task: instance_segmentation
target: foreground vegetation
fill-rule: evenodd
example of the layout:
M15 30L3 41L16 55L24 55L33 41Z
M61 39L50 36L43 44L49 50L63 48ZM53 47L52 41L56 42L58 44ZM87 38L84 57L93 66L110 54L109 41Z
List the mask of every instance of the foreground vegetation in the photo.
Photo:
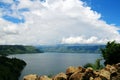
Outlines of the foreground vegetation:
M4 56L0 56L0 80L18 80L19 77L23 68L25 67L26 63L22 60L21 60L14 58L10 59L12 58L8 58Z
M92 68L95 70L99 70L103 68L103 65L99 62L103 59L98 59L94 62L96 63L88 63L83 66L85 68L91 67Z
M17 54L30 53L41 53L43 51L41 51L36 48L32 46L28 46L18 45L0 45L0 55L4 55L13 54Z
M118 43L114 41L110 42L108 42L105 47L106 48L102 48L101 50L102 56L104 59L105 60L104 64L107 65L108 64L113 65L119 63L120 63L120 43ZM84 67L87 68L87 67L91 67L96 70L101 69L103 67L100 63L101 59L97 59L95 63L94 64L90 63L85 64Z
M120 43L118 43L114 41L110 42L108 42L105 48L101 49L102 53L102 55L105 61L105 65L108 64L115 64L120 62Z

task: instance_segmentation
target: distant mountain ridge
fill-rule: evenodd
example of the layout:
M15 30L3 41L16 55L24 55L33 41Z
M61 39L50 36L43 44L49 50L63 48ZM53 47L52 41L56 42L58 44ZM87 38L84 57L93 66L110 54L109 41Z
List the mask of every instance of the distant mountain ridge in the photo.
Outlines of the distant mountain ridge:
M52 45L42 46L38 46L36 47L44 52L53 52L66 53L100 53L100 49L105 47L105 45L91 44L62 44L58 45Z

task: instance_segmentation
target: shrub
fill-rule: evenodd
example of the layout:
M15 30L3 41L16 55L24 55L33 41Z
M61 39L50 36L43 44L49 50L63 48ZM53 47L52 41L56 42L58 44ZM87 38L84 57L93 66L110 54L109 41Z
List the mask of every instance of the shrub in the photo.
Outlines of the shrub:
M97 59L94 64L90 63L88 63L84 65L84 68L90 67L94 69L94 70L98 70L103 68L103 65L100 64L100 61L103 59Z
M120 43L116 43L115 41L111 41L113 42L108 42L105 48L103 49L101 49L102 55L105 61L104 65L105 63L105 65L108 64L112 64L110 65L115 64L120 62Z

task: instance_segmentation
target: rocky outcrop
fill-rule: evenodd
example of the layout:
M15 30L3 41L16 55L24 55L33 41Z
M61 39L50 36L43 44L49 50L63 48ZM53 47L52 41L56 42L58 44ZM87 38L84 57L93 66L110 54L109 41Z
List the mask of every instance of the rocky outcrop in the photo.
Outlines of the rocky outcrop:
M31 74L23 77L25 78L22 80L38 80L38 76L35 74Z
M93 69L89 67L90 68L75 67L71 66L66 69L66 73L60 73L50 78L47 76L42 76L38 77L37 75L29 75L25 76L23 80L120 80L120 63L113 65L106 65L105 68L104 68L100 70L93 70Z
M44 76L40 76L38 80L52 80L52 79L45 75Z
M51 79L53 80L67 80L67 75L64 73L60 73L58 74Z

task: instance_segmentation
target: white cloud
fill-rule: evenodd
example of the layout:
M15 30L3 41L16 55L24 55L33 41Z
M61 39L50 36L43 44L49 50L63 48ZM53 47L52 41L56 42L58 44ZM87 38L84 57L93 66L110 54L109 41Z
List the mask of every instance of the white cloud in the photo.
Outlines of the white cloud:
M98 38L94 36L87 38L83 36L78 36L80 37L75 37L63 38L62 40L62 44L65 44L63 43L68 44L103 44L109 41L110 40L104 39L98 39ZM114 39L113 38L113 40L114 40Z
M0 30L1 34L5 34L3 35L1 35L1 37L6 35L10 35L13 34L13 35L18 33L18 30L16 29L18 29L16 24L14 24L10 22L6 21L2 19L0 19Z
M19 24L15 25L11 23L7 22L1 23L0 26L2 26L2 30L4 31L1 31L0 32L1 33L5 31L6 32L20 33L18 34L13 34L11 35L7 34L2 38L1 45L4 41L5 44L47 44L66 43L90 43L104 43L110 40L114 40L120 41L120 36L117 30L119 30L116 26L107 24L105 21L101 20L100 21L101 15L95 11L91 10L91 8L87 6L85 6L83 2L78 0L46 0L46 2L42 3L37 0L32 2L29 0L20 0L20 4L18 5L17 9L24 8L29 8L30 10L31 11L27 12L21 14L25 16L26 22L22 24ZM14 27L10 26L13 25Z
M8 27L4 27L3 30L5 33L10 34L18 34L17 26L6 26Z

